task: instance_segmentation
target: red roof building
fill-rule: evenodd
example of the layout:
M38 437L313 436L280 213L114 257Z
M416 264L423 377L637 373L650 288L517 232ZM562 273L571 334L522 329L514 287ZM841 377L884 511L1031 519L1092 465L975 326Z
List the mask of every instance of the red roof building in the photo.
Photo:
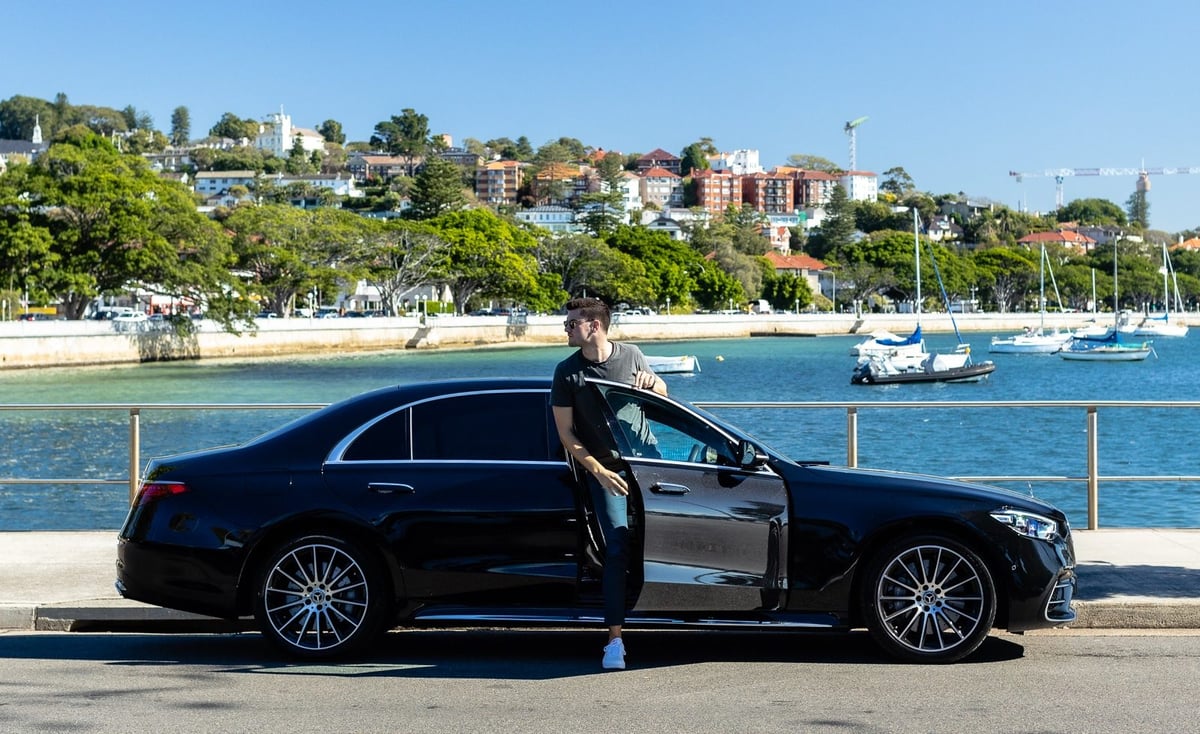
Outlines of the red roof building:
M1096 240L1071 230L1056 230L1054 231L1033 233L1019 239L1017 243L1030 246L1046 244L1057 244L1085 251L1091 251L1096 245Z

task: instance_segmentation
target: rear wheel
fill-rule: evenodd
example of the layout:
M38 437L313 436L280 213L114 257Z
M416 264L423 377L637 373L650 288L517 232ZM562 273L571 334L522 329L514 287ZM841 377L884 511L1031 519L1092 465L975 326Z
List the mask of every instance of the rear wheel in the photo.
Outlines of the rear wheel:
M991 574L982 560L965 545L943 536L905 538L883 549L871 566L863 590L863 602L867 625L874 639L892 656L912 662L945 663L959 660L976 650L991 630L996 608L996 595Z
M385 583L373 557L354 543L330 536L306 536L283 545L268 558L259 577L255 612L260 630L275 645L291 655L308 659L321 659L344 655L358 649L381 633L388 604Z

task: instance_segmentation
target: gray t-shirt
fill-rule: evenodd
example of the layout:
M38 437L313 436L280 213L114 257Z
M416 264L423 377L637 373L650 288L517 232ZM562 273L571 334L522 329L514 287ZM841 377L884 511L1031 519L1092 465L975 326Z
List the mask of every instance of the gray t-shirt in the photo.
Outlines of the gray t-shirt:
M556 365L551 390L551 406L572 407L576 434L589 452L608 468L617 470L619 453L613 443L598 396L585 384L585 378L598 378L631 385L637 371L650 371L647 359L637 346L611 341L612 351L608 359L602 362L594 362L584 357L580 349ZM622 428L626 431L634 450L645 455L657 455L656 440L650 431L640 407L635 404L613 405Z

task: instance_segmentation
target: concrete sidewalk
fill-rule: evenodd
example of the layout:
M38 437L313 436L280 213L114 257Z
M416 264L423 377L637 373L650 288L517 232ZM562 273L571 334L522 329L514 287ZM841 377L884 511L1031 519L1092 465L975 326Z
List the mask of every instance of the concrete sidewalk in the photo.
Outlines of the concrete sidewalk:
M0 630L105 630L168 629L212 621L206 617L168 610L122 599L115 590L116 531L83 531L79 532L0 532ZM1079 616L1073 628L1144 629L1200 629L1200 529L1107 529L1074 532L1079 583L1075 605Z

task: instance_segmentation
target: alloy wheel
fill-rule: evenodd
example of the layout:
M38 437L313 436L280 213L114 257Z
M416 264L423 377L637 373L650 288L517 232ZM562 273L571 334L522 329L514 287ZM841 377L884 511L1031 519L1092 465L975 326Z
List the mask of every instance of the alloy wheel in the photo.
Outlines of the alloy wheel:
M260 611L263 618L278 641L294 651L312 653L326 652L354 641L366 623L370 609L370 588L368 576L361 563L343 549L330 544L312 542L300 544L287 550L277 557L263 581Z
M884 639L906 658L952 661L974 650L990 629L994 615L994 592L990 577L982 563L965 549L957 549L948 543L909 544L884 563L876 578L874 589L875 623L872 628L878 639Z

